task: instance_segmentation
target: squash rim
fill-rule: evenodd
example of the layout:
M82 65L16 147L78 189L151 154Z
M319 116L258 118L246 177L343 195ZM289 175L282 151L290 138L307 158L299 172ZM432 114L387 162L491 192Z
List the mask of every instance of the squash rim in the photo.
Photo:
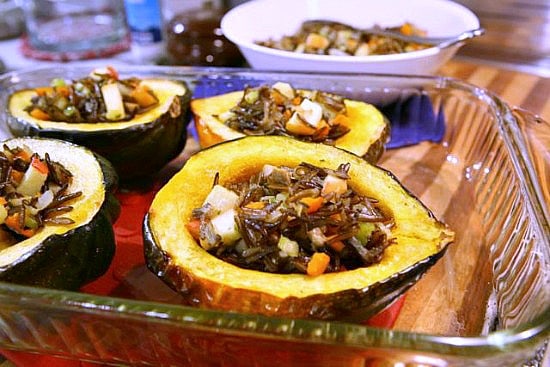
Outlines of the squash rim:
M385 144L389 138L389 123L386 117L373 105L362 101L345 98L344 102L347 108L349 120L346 126L350 127L350 131L334 141L333 145L362 157L368 155L371 148L381 139ZM213 115L228 110L229 106L235 106L245 92L240 90L214 96L194 99L190 103L190 107L195 119L195 126L201 147L205 148L213 145L215 140L219 142L241 138L248 135L227 126L219 119Z
M72 173L79 172L79 174L73 176L73 181L70 187L72 192L81 190L83 195L71 203L73 210L63 215L74 220L74 224L66 225L47 225L34 235L0 251L0 269L21 260L25 257L32 255L37 243L41 243L51 236L62 235L85 225L93 220L97 214L101 210L106 199L107 193L104 181L103 169L95 154L88 149L62 140L32 137L20 137L6 140L2 142L10 147L18 146L28 141L32 142L31 151L39 153L43 158L45 151L49 154L51 159L60 163ZM71 152L70 158L59 159L59 145L63 146L62 152ZM87 166L86 171L78 168L83 165ZM80 172L86 172L85 177Z
M379 167L372 166L364 160L344 150L326 145L303 142L291 138L270 136L248 136L216 145L195 154L185 164L157 193L150 207L146 220L153 242L169 257L170 266L175 266L193 278L254 292L268 294L282 299L291 297L302 298L319 294L336 293L352 289L360 290L385 280L415 264L443 251L453 240L453 233L428 210L424 205L399 183L391 173ZM283 162L296 162L304 160L295 156L300 152L307 162L334 168L345 159L352 164L350 171L352 180L349 184L361 193L365 193L365 185L357 183L359 169L377 178L385 177L391 179L392 189L402 197L410 198L406 202L412 204L411 210L430 224L425 238L414 240L412 228L418 231L418 220L406 219L405 215L395 215L397 237L400 242L387 248L383 259L378 265L342 272L325 274L315 277L298 274L274 274L245 269L227 263L206 252L189 234L182 222L189 219L191 207L198 207L208 187L205 183L199 191L189 188L196 182L208 182L220 170L220 184L230 179L225 174L229 161L238 163L239 174L254 169L265 162L262 158L273 155L277 145L280 149L278 158ZM392 260L405 255L401 250L406 244L424 241L431 246L437 237L436 248L419 251L417 247L413 248L412 260L393 268ZM181 201L175 200L169 195L174 191L184 193L191 204L181 207ZM394 214L399 205L384 203ZM170 232L179 227L179 235L170 238ZM171 242L179 244L184 249L178 252L177 245L166 245ZM216 156L220 158L213 163L207 162ZM247 155L255 157L245 164ZM329 163L325 160L337 159L337 163ZM211 175L205 178L202 173ZM189 171L194 172L189 178ZM287 154L292 149L293 154Z
M16 91L9 96L8 103L8 110L10 115L18 121L26 123L37 129L64 132L68 132L72 131L93 133L125 130L137 125L145 125L155 123L158 117L169 111L174 99L178 96L183 96L190 92L184 83L174 80L155 78L153 79L143 79L142 82L151 87L155 92L159 100L159 106L145 112L136 116L131 120L123 122L78 123L71 123L56 121L39 120L29 115L23 108L27 105L30 98L36 94L33 89L25 89ZM172 89L177 87L178 94ZM169 82L170 88L166 87ZM158 87L163 85L163 89Z

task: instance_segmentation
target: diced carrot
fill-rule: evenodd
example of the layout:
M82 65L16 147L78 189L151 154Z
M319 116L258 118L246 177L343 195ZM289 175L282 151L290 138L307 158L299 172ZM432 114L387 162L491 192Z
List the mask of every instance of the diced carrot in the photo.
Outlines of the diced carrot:
M115 68L111 66L107 66L106 68L109 72L109 73L113 79L118 80L119 78L119 76L118 72Z
M19 233L24 236L28 238L33 236L37 231L36 229L21 229Z
M326 254L321 252L317 252L313 254L313 255L310 261L308 262L306 271L309 276L317 276L323 274L327 268L330 262L330 257Z
M265 203L260 201L256 201L258 202L251 202L245 205L246 208L253 209L262 209L265 207Z
M20 149L22 150L19 150L15 156L15 157L20 159L24 161L25 162L30 162L32 156L30 152L24 149Z
M12 230L19 234L20 234L26 237L30 237L36 233L36 229L26 229L22 227L21 228L20 217L20 213L14 213L6 218L4 223Z
M343 241L338 240L336 241L330 242L329 245L332 249L338 252L340 252L344 249L345 245Z
M153 105L158 102L148 87L144 85L138 85L129 95L138 103L140 107L145 108Z
M49 94L53 94L54 92L54 91L53 87L49 87L39 87L35 88L35 92L40 96L44 96Z
M40 120L50 120L50 118L49 114L45 112L38 108L33 108L29 114L33 117Z
M7 202L6 198L2 196L0 196L0 205L5 205Z
M317 130L315 133L315 135L316 139L321 140L325 139L328 135L330 131L330 127L328 125L325 121L326 120L321 120L317 128Z
M55 92L65 97L69 97L70 95L70 87L66 85L61 85L63 86L56 86L55 88Z
M349 120L347 116L341 113L337 115L329 122L333 125L347 125L349 122Z
M400 28L400 32L405 35L412 35L413 33L413 28L411 24L409 23L404 23Z
M294 105L300 105L302 101L302 98L299 96L297 96L293 98L291 102Z
M290 119L292 115L292 111L290 109L286 109L285 111L284 109L283 115L283 119L286 120Z
M10 214L7 218L6 216L5 224L9 227L13 229L15 228L19 228L20 226L20 222L19 224L20 219L20 215L19 213L15 213L11 215Z
M346 44L346 48L350 50L353 50L358 48L359 40L351 38L347 38L345 42Z
M42 174L47 175L49 171L48 166L46 162L41 160L40 159L37 155L33 155L31 159L31 166L33 167Z
M10 175L10 180L16 183L22 182L21 181L24 175L24 172L19 171L15 170L11 170Z
M189 232L194 239L198 241L200 238L200 219L193 219L184 225L186 226L186 227Z
M276 90L275 90L271 93L271 97L273 101L276 105L284 105L286 99L283 94Z
M330 41L325 37L319 34L315 33L309 33L305 41L306 47L314 48L315 49L324 49L328 47L330 43Z
M288 121L286 122L285 127L287 131L293 134L300 135L313 135L317 130L303 121L294 113Z
M319 210L322 205L324 201L323 197L319 196L320 197L305 197L301 199L299 201L307 206L307 213L310 214L314 213L318 210Z

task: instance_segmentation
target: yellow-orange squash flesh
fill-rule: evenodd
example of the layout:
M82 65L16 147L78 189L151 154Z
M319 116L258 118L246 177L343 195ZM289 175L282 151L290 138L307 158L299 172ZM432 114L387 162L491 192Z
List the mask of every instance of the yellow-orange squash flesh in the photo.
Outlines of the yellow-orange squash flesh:
M243 138L220 144L201 151L190 158L185 165L157 194L144 221L145 254L148 267L174 289L181 293L190 303L201 307L297 318L340 319L360 319L371 315L387 305L417 281L423 273L441 257L454 235L443 223L437 220L425 206L408 192L389 172L371 165L360 157L328 145L308 143L285 137L259 136ZM396 241L386 249L382 260L379 264L348 271L312 276L297 274L276 274L244 269L227 263L205 251L193 238L184 225L190 220L193 209L201 206L212 186L215 175L219 173L219 184L244 180L260 170L264 164L295 166L302 162L335 169L342 163L350 163L350 187L361 195L378 198L384 210L395 218L395 225L392 231Z
M49 156L51 161L59 163L73 175L67 193L81 192L81 196L67 203L73 209L62 216L71 219L74 223L61 225L47 224L32 236L5 247L0 244L0 281L43 287L75 290L105 273L111 264L115 250L115 237L112 225L116 220L120 211L120 205L114 196L118 183L118 178L113 168L107 160L94 154L86 148L63 141L51 139L25 137L9 139L1 142L10 148L26 147L41 157Z
M385 145L389 137L389 125L387 120L381 112L371 104L346 98L345 103L348 117L345 124L351 131L334 141L335 146L360 156L373 163L379 159L384 150ZM216 96L192 100L190 108L193 115L200 146L205 148L224 141L240 138L246 135L227 126L218 116L236 106L243 96L244 91L237 91Z
M135 116L131 120L114 122L108 121L96 123L71 123L56 121L38 120L25 111L35 93L35 89L19 90L9 97L7 125L13 136L38 136L55 138L72 142L86 147L108 159L113 165L122 181L130 181L134 179L152 176L182 151L186 143L189 105L191 93L186 84L179 81L159 79L146 79L141 82L154 92L159 101L157 106Z

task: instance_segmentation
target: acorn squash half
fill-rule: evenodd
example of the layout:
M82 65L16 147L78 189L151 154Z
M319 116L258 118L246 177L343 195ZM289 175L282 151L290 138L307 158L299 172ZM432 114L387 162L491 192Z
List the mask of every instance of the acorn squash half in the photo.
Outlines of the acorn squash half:
M37 136L61 139L85 146L106 158L113 164L121 180L126 180L143 177L153 174L181 152L186 143L189 105L191 93L185 83L179 81L156 79L144 79L143 83L152 89L159 100L158 106L136 116L131 120L123 122L71 123L41 120L32 117L24 110L36 92L31 89L17 91L10 96L8 103L8 117L7 122L9 129L14 136Z
M88 149L60 140L37 138L15 138L1 142L11 148L25 146L43 158L47 152L51 161L58 162L73 175L68 193L81 191L82 195L69 203L74 209L62 215L73 220L74 224L56 225L47 224L34 235L13 244L0 244L0 281L53 288L74 290L102 275L110 266L115 250L115 239L112 225L120 213L120 206L114 194L118 184L118 178L111 164Z
M361 101L344 99L348 118L343 124L350 129L348 133L335 140L333 145L362 157L372 163L376 163L383 153L390 136L390 126L387 119L375 106ZM241 132L226 126L219 116L236 106L243 96L244 91L237 91L215 96L191 100L190 106L200 146L204 148L225 141L240 138L246 136Z
M302 142L288 137L257 136L242 138L213 146L197 153L189 159L181 170L157 193L144 220L144 246L147 266L170 286L185 297L191 305L232 311L298 318L363 320L379 311L416 282L444 253L454 234L446 225L436 219L424 205L401 185L391 173L368 163L360 157L328 145ZM393 216L395 221L392 233L396 241L385 249L383 259L378 264L353 270L312 276L297 274L276 274L244 269L230 264L210 254L196 242L186 228L193 209L200 207L211 189L215 175L219 172L219 184L244 180L261 169L265 163L294 167L302 162L333 169L344 163L351 163L349 185L358 193L378 199L384 211Z

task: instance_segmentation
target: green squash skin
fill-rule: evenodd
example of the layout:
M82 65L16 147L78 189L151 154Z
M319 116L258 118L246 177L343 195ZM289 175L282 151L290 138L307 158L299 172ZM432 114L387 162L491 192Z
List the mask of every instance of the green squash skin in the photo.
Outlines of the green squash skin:
M102 208L93 220L85 225L60 235L52 235L45 240L24 258L19 259L7 268L0 268L0 281L49 288L71 290L77 290L83 285L97 278L105 273L110 265L115 253L115 239L109 214L105 213L106 208Z
M0 267L0 281L49 288L71 290L77 290L83 285L98 278L106 272L110 265L115 253L115 237L113 225L120 213L120 204L114 194L118 186L118 177L112 165L104 158L94 154L101 167L105 189L105 196L103 204L92 219L80 226L61 234L54 234L48 237L23 256L6 266Z
M390 139L390 135L391 127L388 121L384 130L381 134L378 140L377 140L371 145L367 151L363 156L366 161L370 163L375 164L379 161L386 150L386 145Z
M16 138L25 136L50 138L63 140L87 147L111 162L122 182L127 182L152 175L158 171L170 161L179 155L185 146L187 138L187 126L190 121L189 103L191 99L191 91L186 86L186 94L175 96L174 104L177 105L169 111L157 117L155 121L144 124L136 124L124 129L109 129L94 131L80 131L76 123L73 130L62 130L41 128L32 124L21 118L8 114L7 124L10 131Z
M446 252L448 246L441 251L403 270L384 280L370 285L361 289L348 289L341 291L328 301L315 295L299 299L290 297L281 302L273 299L273 303L278 309L278 316L297 318L359 322L363 321L375 315L397 299L416 283ZM154 237L148 214L144 218L143 228L144 252L147 266L149 270L165 282L170 288L179 293L185 294L190 305L199 304L199 298L204 296L203 291L193 287L194 280L187 274L184 279L180 270L173 262L170 255L161 249ZM240 293L237 289L225 284L224 293ZM270 303L269 296L261 295L257 302ZM300 309L308 312L301 313Z
M216 282L197 276L193 272L181 269L176 258L164 249L163 245L155 235L150 212L144 218L143 226L144 254L148 269L174 290L183 295L190 305L209 308L214 304L226 310L231 310L228 305L234 305L240 310L246 307L246 312L258 313L270 316L313 319L356 321L363 321L374 315L395 300L411 287L443 256L452 240L447 239L439 249L423 259L403 268L384 279L356 288L342 289L332 293L318 293L303 297L289 296L281 299L275 295L236 287L229 282ZM391 172L378 167L387 179L396 183L410 198L418 203L427 218L437 220L431 211L403 186ZM230 141L205 149L195 154L191 159L197 160L209 150L214 149L221 150ZM288 153L293 155L292 144L301 144L287 141ZM242 139L260 140L264 137L247 137ZM183 244L180 246L199 246L193 245ZM205 258L213 255L205 254ZM263 143L269 143L266 138ZM186 238L179 238L181 242ZM340 149L332 147L335 151Z

